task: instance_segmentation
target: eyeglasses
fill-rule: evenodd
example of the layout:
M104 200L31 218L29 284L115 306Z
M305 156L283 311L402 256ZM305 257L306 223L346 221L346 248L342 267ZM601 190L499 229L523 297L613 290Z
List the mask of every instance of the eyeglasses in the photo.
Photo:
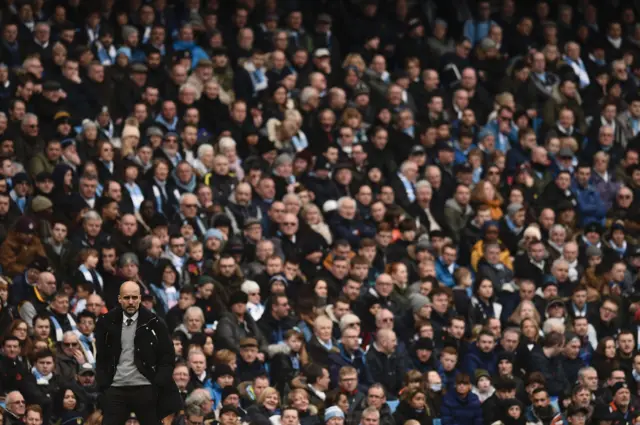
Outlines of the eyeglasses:
M394 321L394 318L384 318L380 320L384 323L389 323Z
M69 343L63 342L63 346L69 348L73 348L78 347L78 343Z
M189 208L197 208L198 205L196 204L184 204L183 203L184 207Z

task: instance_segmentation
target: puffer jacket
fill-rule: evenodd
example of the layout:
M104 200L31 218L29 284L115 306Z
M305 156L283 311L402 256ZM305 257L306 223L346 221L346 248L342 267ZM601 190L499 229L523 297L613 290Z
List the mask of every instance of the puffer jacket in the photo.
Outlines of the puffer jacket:
M483 418L480 400L476 395L470 392L465 398L461 398L455 391L449 391L444 397L441 410L441 421L442 425L483 425Z
M0 263L4 274L12 278L23 273L28 265L37 257L46 257L46 253L43 245L37 236L33 236L31 242L27 245L20 242L15 231L10 231L7 237L0 247Z

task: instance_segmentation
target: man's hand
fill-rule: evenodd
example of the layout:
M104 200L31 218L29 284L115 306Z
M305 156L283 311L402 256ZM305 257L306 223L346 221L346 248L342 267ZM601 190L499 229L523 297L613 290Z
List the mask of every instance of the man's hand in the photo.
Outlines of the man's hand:
M80 366L81 365L85 363L86 363L85 357L83 353L80 349L78 349L74 351L74 357Z

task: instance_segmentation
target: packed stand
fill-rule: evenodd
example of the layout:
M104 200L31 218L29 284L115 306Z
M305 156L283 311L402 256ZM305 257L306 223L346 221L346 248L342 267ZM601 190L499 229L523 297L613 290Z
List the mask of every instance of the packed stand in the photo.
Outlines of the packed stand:
M127 280L139 283L144 307L158 315L171 334L175 355L172 378L181 397L152 404L165 425L241 424L328 425L625 425L640 420L640 34L640 3L633 1L297 0L151 1L9 0L2 5L0 52L0 404L3 425L102 425L101 399L106 389L100 364L100 317L118 306L120 285ZM126 425L140 425L139 417L130 415Z

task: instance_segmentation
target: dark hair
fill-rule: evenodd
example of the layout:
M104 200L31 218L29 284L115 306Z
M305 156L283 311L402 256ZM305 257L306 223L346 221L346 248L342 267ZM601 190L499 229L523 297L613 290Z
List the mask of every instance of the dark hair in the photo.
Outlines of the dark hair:
M325 368L315 363L311 363L305 368L304 375L306 376L308 384L313 384L317 382L317 380L323 376Z
M35 362L36 362L41 359L49 357L53 358L55 362L55 354L49 349L44 349L44 350L37 352L36 353L34 358Z

